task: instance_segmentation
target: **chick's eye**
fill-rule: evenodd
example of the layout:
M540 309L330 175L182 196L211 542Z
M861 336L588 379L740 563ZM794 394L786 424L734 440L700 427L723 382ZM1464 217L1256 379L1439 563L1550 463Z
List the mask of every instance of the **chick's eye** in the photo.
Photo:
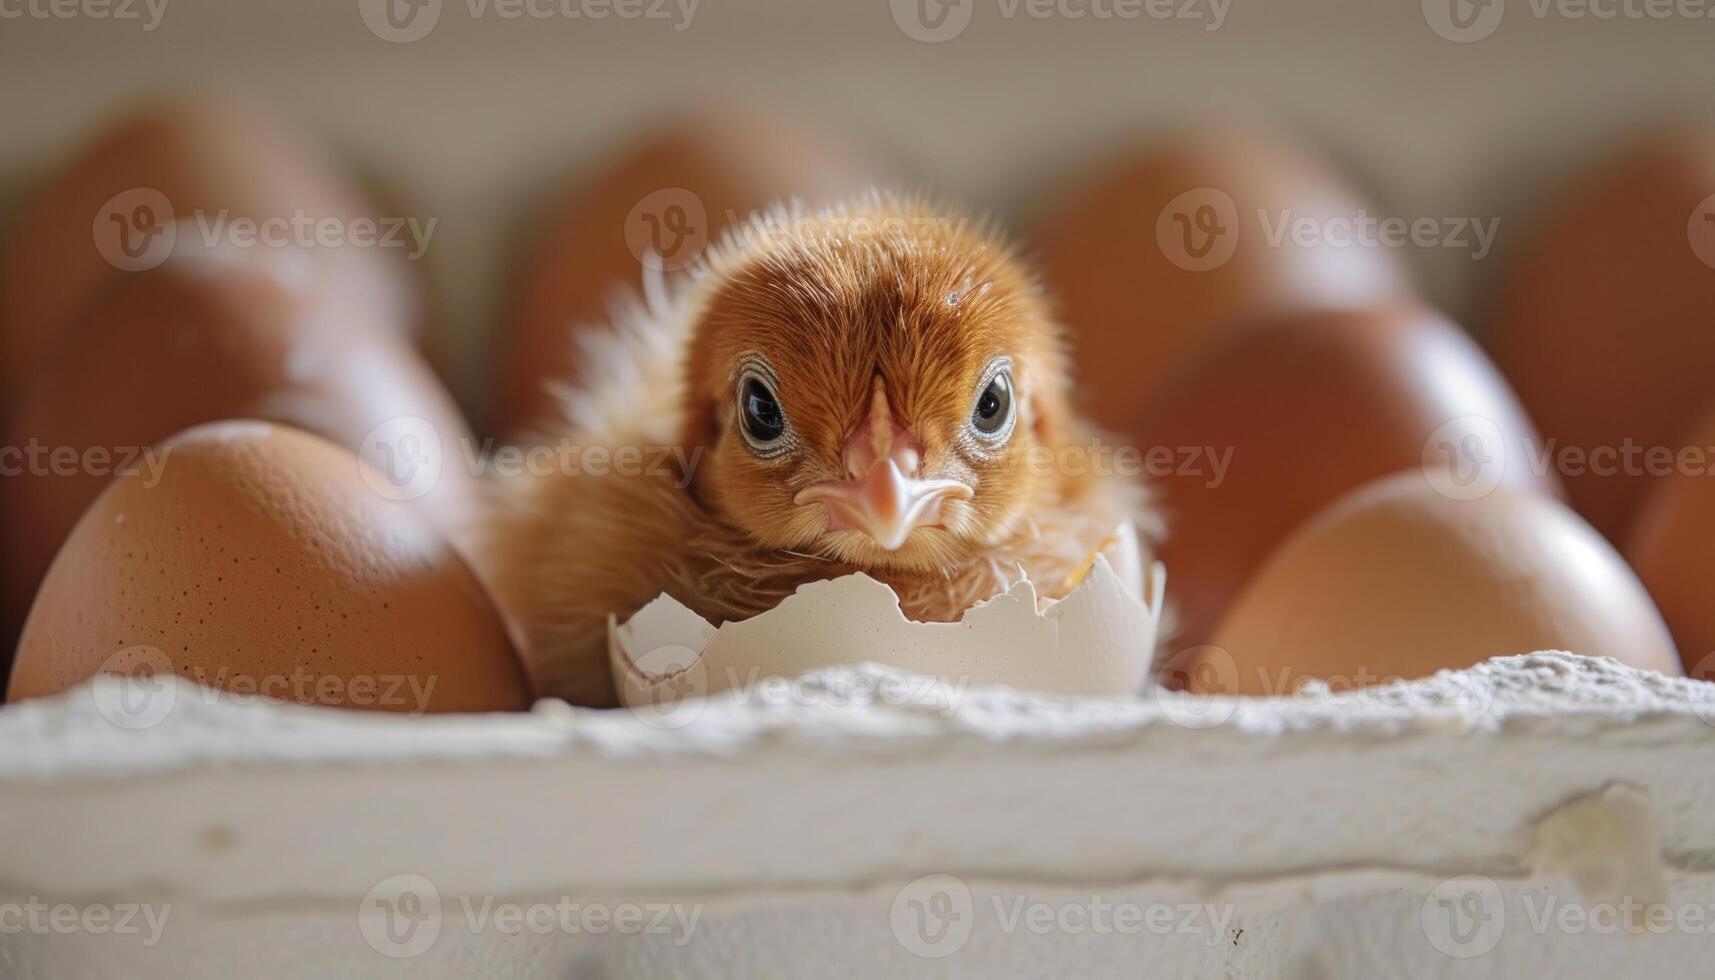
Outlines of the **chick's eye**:
M785 451L789 441L785 414L771 385L763 378L756 375L746 375L738 385L739 423L746 441L753 451L766 458Z
M1014 414L1014 402L1012 382L1009 370L1002 370L995 373L978 396L971 418L971 426L980 437L989 442L998 442L1008 433Z
M775 396L758 379L748 379L745 385L743 396L744 412L744 424L748 433L759 442L770 442L780 437L784 431L784 418Z

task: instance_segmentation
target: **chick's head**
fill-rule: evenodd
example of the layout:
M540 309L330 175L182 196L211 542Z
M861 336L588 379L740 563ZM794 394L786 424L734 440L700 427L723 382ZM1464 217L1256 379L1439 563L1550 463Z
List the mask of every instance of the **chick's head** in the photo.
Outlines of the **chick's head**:
M697 310L687 364L685 439L705 448L692 488L704 505L763 545L878 569L933 570L973 555L1017 526L1049 475L1039 463L1067 426L1065 367L1057 328L1034 281L988 228L917 203L876 197L818 214L775 214L731 238L711 264Z

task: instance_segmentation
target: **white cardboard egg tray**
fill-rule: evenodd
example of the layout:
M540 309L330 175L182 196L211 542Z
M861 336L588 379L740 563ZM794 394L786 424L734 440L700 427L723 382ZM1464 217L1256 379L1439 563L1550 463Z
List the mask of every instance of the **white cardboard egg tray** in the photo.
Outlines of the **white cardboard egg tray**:
M814 673L784 702L728 691L698 703L694 724L668 728L626 711L581 711L546 702L529 714L417 718L263 703L233 704L183 681L171 681L172 710L150 727L123 729L125 683L106 676L57 698L0 708L0 975L12 980L83 977L991 977L1084 976L1277 978L1480 977L1700 977L1715 968L1715 684L1638 672L1613 662L1544 652L1353 694L1229 700L1160 692L1137 699L1078 699L928 686L908 701L851 697L879 667Z

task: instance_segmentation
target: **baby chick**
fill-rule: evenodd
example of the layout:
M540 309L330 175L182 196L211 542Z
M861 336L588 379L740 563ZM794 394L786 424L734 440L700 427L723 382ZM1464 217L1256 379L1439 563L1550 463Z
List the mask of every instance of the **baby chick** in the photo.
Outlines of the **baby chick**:
M659 290L586 340L584 379L564 392L565 419L547 441L560 465L530 467L501 483L493 537L503 600L523 624L538 693L596 707L617 703L606 652L608 615L624 620L663 590L715 624L764 612L805 582L861 571L892 586L912 619L950 621L1027 574L1043 597L1058 597L1074 586L1123 521L1144 523L1144 493L1135 476L1113 472L1093 434L1069 407L1070 384L1058 326L1034 280L991 230L916 200L874 194L820 213L788 209L760 217L727 237L677 294Z

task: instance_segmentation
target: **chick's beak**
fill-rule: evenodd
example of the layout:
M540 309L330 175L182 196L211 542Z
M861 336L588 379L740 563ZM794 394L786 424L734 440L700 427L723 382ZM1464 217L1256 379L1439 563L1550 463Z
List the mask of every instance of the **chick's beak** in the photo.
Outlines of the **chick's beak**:
M867 417L859 424L843 446L842 458L847 478L811 486L798 493L793 501L800 506L819 502L826 506L829 530L854 529L864 532L885 550L898 550L914 528L940 524L942 502L948 498L968 499L973 495L970 485L954 480L921 479L921 446L917 439L894 419L878 378Z

